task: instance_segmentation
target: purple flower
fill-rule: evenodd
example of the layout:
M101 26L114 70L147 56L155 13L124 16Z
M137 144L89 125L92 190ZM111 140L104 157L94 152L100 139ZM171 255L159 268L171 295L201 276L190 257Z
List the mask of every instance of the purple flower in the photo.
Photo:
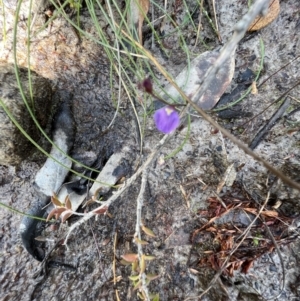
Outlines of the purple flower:
M172 107L171 106L167 106L157 110L154 114L154 119L156 126L158 130L166 134L168 134L175 130L179 125L180 121L179 115L176 110Z

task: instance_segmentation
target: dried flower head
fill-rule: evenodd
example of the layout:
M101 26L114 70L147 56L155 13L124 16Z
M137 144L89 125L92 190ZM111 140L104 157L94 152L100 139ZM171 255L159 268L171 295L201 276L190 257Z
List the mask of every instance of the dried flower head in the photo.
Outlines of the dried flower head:
M138 88L141 90L143 90L148 93L151 94L153 93L153 86L150 78L145 78L142 82L138 84Z

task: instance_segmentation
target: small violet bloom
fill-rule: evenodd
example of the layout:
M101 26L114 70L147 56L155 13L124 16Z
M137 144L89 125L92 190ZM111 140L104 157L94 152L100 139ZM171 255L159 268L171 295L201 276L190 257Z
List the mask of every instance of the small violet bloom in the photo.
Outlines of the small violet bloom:
M171 106L167 106L157 110L154 114L154 119L157 129L162 132L166 134L168 134L175 130L179 125L180 124L180 120L179 115L176 110L172 107Z

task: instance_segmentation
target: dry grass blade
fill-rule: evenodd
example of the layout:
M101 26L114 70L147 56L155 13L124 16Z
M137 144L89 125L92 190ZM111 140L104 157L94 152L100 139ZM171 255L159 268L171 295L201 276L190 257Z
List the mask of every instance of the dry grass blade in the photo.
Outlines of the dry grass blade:
M142 44L142 28L145 17L147 15L149 8L149 0L131 0L129 9L128 14L128 18L129 27L131 28L133 37L136 37L136 41Z

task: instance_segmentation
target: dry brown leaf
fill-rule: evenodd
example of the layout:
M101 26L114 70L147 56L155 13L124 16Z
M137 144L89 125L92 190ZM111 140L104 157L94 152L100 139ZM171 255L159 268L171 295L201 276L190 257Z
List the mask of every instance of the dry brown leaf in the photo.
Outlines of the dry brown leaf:
M193 274L199 274L200 272L195 269L191 268L189 268L189 271Z
M254 81L251 86L251 94L255 95L258 94L258 89L257 88L256 81Z
M185 190L183 186L181 185L179 185L181 191L184 197L185 199L187 195Z
M208 261L209 259L209 262L214 270L219 270L220 266L216 257L214 253L213 255L209 256Z
M139 0L140 6L141 8L139 14L139 22L138 26L139 40L142 45L142 28L144 19L148 12L149 8L150 1L148 0Z
M59 207L64 205L59 201L59 200L56 194L53 194L51 197L51 201L54 205Z
M255 215L257 214L257 209L253 208L243 208L244 210Z
M204 230L207 230L205 231L212 232L217 232L217 231L214 227L210 227Z
M98 215L102 214L106 213L106 212L108 208L107 206L103 207L101 206L97 208L92 211L94 214L100 214Z
M278 212L274 211L264 211L261 213L265 216L272 217L277 217L278 216Z
M229 234L236 233L236 230L226 230L226 233L231 233Z
M73 211L71 210L66 210L61 213L61 218L63 224L73 213Z
M268 12L266 16L260 16L255 19L250 26L248 30L249 31L256 31L261 29L265 27L275 20L278 16L280 11L280 5L279 0L271 0L269 4L269 8Z
M128 19L129 27L133 29L133 36L141 45L142 43L142 27L144 19L148 12L149 8L149 0L132 0L130 3L130 10L128 14ZM135 37L134 33L137 32L139 37Z
M138 254L132 253L127 253L129 254L125 254L121 256L125 261L133 263L133 262L137 261L138 257Z
M68 194L65 199L65 207L70 210L72 210L72 205Z
M234 265L232 264L230 264L227 269L227 271L229 275L229 276L233 277L234 271Z
M190 208L190 204L189 199L190 194L187 194L186 191L182 185L180 185L180 189L182 193L187 204L187 207Z
M241 272L245 274L247 274L249 270L253 265L254 261L252 260L245 260L247 261L243 262L241 269Z
M234 241L233 242L233 238L234 237L230 236L228 237L224 240L221 243L221 250L224 251L232 249Z
M263 214L265 216L272 217L276 217L278 216L278 212L269 210L265 211L264 211L260 214ZM258 211L257 213L257 209L253 208L242 208L246 211L255 215L257 215Z
M67 209L63 207L55 207L55 208L51 210L51 211L48 215L46 221L48 222L54 215L56 219L58 219L62 213Z
M205 251L202 253L206 254L210 254L215 253L211 250L207 250L209 251Z

